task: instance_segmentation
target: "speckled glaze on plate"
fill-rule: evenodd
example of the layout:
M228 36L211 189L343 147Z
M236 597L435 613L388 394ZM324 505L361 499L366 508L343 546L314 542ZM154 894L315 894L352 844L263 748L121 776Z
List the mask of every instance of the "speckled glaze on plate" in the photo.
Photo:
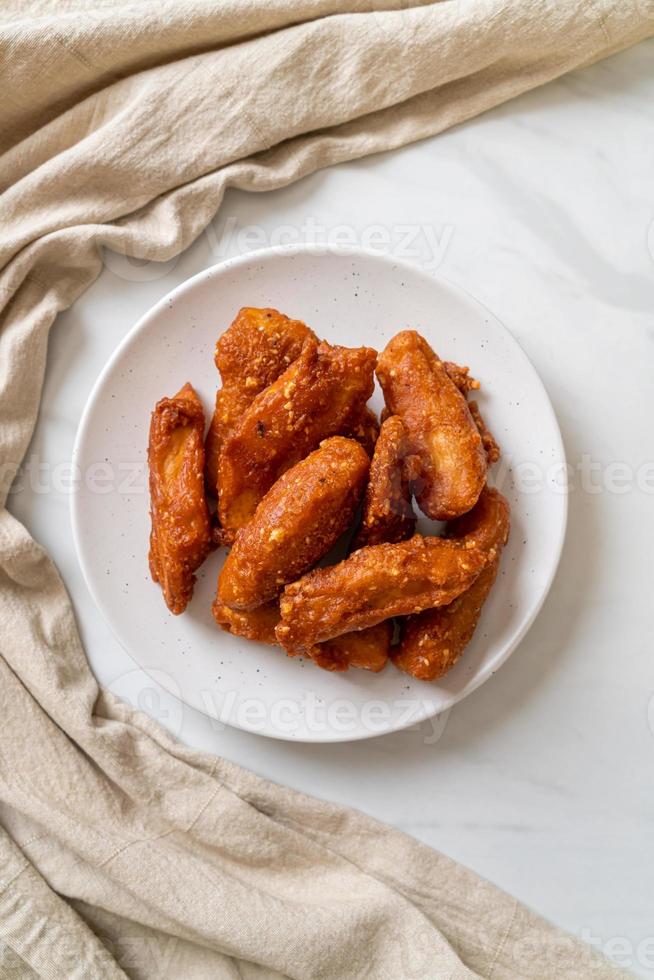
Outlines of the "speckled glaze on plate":
M311 742L356 740L398 730L443 712L483 683L510 655L533 622L553 581L565 534L567 499L561 485L566 461L557 421L542 383L519 345L493 315L460 288L395 259L359 249L291 246L250 253L203 271L170 293L137 323L117 349L97 381L81 419L73 457L82 474L80 489L71 499L73 533L82 570L93 598L122 645L140 666L188 704L225 723L271 737ZM497 580L472 643L455 668L437 684L415 681L390 666L379 675L353 670L343 674L324 672L305 660L288 658L278 649L255 644L218 630L209 612L224 551L213 553L199 572L193 601L183 616L172 617L149 576L147 559L149 526L146 456L150 412L157 401L191 380L210 415L219 379L212 358L216 338L242 305L274 307L306 322L329 342L382 348L398 329L417 328L442 357L467 365L482 382L479 404L504 453L491 480L508 496L512 507L512 531ZM377 389L372 404L379 410L382 400Z

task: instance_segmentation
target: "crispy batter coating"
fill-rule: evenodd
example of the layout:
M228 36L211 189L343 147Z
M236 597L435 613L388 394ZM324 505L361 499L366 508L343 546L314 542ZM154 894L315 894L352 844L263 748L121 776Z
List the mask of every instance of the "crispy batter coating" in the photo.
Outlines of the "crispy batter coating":
M372 460L369 479L364 502L362 521L353 543L352 551L364 546L388 542L395 543L411 537L415 530L416 520L411 501L410 478L412 469L410 447L402 421L398 416L390 416L382 425Z
M271 645L278 645L275 633L275 629L280 619L279 602L275 600L253 609L244 610L231 608L216 598L212 607L212 613L216 621L222 629L237 636Z
M339 434L354 439L360 443L370 458L372 458L377 440L380 433L380 426L376 415L373 410L364 405L363 410L358 409L355 415L346 421Z
M337 637L325 643L315 645L308 652L315 663L322 668L331 671L344 671L351 667L378 672L384 668L389 658L393 630L392 621L388 620L369 628ZM273 630L280 618L279 604L275 602L250 610L232 610L217 599L213 609L216 620L226 629L238 635L268 643L277 643ZM402 532L397 526L396 514L391 516L395 519L384 523L391 533L402 534L404 538L409 537L413 532L415 521L402 520ZM396 438L399 433L396 419L389 428L388 440L398 448ZM371 419L376 424L376 417L370 412Z
M468 401L468 407L471 415L480 434L486 455L488 466L492 465L501 458L501 450L499 445L483 419L477 401ZM448 375L465 397L471 391L476 391L480 389L481 383L469 375L469 367L459 365L454 362L444 361L444 366Z
M428 517L439 520L453 519L470 510L476 502L485 483L487 464L483 444L464 397L450 377L442 361L437 357L423 338L416 331L404 331L394 337L379 358L377 372L389 412L400 416L405 426L413 449L419 460L419 472L413 488L419 505Z
M481 386L480 382L469 375L469 366L462 366L450 361L446 361L442 363L448 375L457 387L461 393L465 395L472 390L479 390Z
M369 670L376 673L384 668L389 658L393 631L391 621L386 621L368 629L344 635L311 648L309 655L316 665L326 670L343 672L351 667ZM250 610L234 610L216 600L212 608L213 616L222 629L237 636L271 645L279 646L274 630L280 619L279 601L274 601Z
M410 482L412 459L408 455L408 442L404 428L398 416L384 418L374 450L364 504L361 524L351 544L350 552L367 545L398 542L410 538L415 531L416 519L413 509ZM324 669L344 671L351 665L379 673L386 664L390 656L393 633L393 619L388 619L371 627L339 636L314 647L311 652L313 659Z
M393 628L391 620L386 620L366 629L341 635L311 648L309 653L314 662L324 670L343 672L351 667L368 670L377 673L385 667L390 655Z
M164 398L156 406L151 419L148 452L149 478L151 505L151 528L149 562L153 580L161 585L167 606L175 616L184 610L191 598L195 579L194 573L206 557L211 547L209 517L204 488L204 452L203 448L204 414L202 405L193 387L188 383L172 398Z
M488 465L490 466L499 460L501 456L501 450L499 445L491 432L488 428L479 409L477 401L470 401L468 405L471 415L480 434L486 455Z
M326 438L339 433L346 421L362 411L373 390L376 352L369 348L343 348L308 340L299 356L279 378L257 396L223 447L219 464L219 514L222 527L231 535L251 519L260 501L279 477Z
M510 522L510 512L508 502L497 490L485 488L473 510L448 527L448 533L472 547L481 549L488 554L488 563L470 587L450 604L409 616L402 622L400 644L392 659L399 669L421 680L433 681L447 673L459 659L475 632L483 605L496 578L503 548L508 538Z
M223 424L221 420L222 409L224 397L222 387L216 393L214 412L211 418L205 441L205 480L208 493L217 497L218 464L220 451L224 438Z
M350 631L365 629L393 616L405 615L450 602L471 585L484 566L487 558L481 550L466 547L459 542L417 535L404 542L363 547L335 566L313 570L286 588L280 602L282 621L275 632L279 641L289 652L297 652Z
M321 442L320 447L283 474L261 500L252 519L237 533L234 545L223 566L218 583L218 601L233 608L252 609L276 597L286 584L295 580L327 553L350 524L363 496L370 463L365 450L354 440L336 436Z
M216 493L218 474L218 463L221 447L256 395L270 385L300 355L304 342L309 338L316 339L314 334L303 322L291 319L274 309L243 307L230 326L219 338L216 344L214 360L222 378L222 386L217 392L214 412L205 443L205 469L208 491Z
M496 489L486 485L475 508L447 526L445 535L448 539L462 542L466 547L480 549L493 559L496 549L504 546L508 538L510 523L510 508L508 500Z

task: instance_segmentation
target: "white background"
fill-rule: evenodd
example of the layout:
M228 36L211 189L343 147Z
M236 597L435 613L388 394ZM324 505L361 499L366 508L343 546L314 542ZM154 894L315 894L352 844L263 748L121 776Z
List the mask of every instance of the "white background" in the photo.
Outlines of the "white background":
M152 714L190 744L227 757L272 779L366 811L462 861L558 924L598 945L633 972L654 978L654 792L654 660L652 648L652 603L654 503L654 41L528 94L444 135L405 149L320 172L283 191L258 195L229 192L210 230L175 262L142 267L111 255L100 279L53 328L41 417L10 509L51 552L70 590L90 660L99 680ZM66 471L81 410L106 359L133 323L170 289L198 271L244 249L307 239L376 244L460 283L494 311L523 345L546 385L560 422L573 474L567 542L552 593L529 635L502 670L438 724L354 744L306 745L278 742L223 728L156 688L119 647L97 612L82 580L71 541Z

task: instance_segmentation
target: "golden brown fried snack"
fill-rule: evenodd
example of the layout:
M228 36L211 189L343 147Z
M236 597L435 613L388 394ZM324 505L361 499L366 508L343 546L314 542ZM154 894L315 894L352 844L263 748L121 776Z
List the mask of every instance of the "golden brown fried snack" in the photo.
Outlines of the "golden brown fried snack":
M500 459L501 453L499 445L485 423L476 401L468 401L468 407L471 415L480 434L486 455L488 467ZM469 392L479 390L481 386L479 381L470 376L468 367L459 365L453 362L445 361L443 366L451 379L465 397Z
M257 396L223 447L219 465L219 514L222 527L231 535L251 519L260 501L279 477L326 438L339 433L345 422L363 409L374 388L373 374L376 355L373 349L336 347L308 340L301 354L277 380Z
M464 397L450 377L444 365L421 336L414 331L404 331L393 338L379 358L377 372L389 412L400 416L405 426L412 448L419 460L419 471L413 488L420 507L428 517L439 520L453 519L470 510L476 502L485 483L487 464L483 444Z
M216 344L214 360L222 378L222 386L217 392L214 412L205 443L205 470L208 490L216 494L218 474L218 463L221 447L256 395L270 385L300 355L304 342L309 338L316 339L315 335L303 322L291 319L274 309L243 307L230 326L219 338Z
M312 647L309 651L310 656L319 667L331 671L345 672L351 667L368 670L377 673L385 667L390 655L393 627L389 619L361 631L347 633Z
M458 660L471 640L477 626L483 605L495 581L503 548L508 538L510 523L510 510L507 500L497 491L486 487L472 511L454 523L448 532L467 546L483 550L488 556L488 562L470 588L449 604L407 617L402 623L400 645L391 658L399 669L421 680L433 681L448 672Z
M151 503L151 528L149 562L153 580L161 585L167 606L175 616L184 610L191 598L195 579L194 573L207 556L211 546L209 516L205 495L203 474L204 464L203 436L204 432L204 413L202 405L192 386L188 383L172 398L164 398L156 406L151 419L148 452L149 480Z
M205 441L205 480L208 493L217 497L218 493L217 485L219 456L224 437L223 423L221 418L224 395L222 387L216 393L214 412L211 418Z
M454 362L446 361L442 363L448 375L462 394L466 395L470 390L479 390L481 386L479 381L469 375L469 366L460 366Z
M271 645L278 645L275 633L275 629L280 619L279 602L275 600L253 609L244 610L231 608L216 598L212 607L212 613L216 621L222 629L237 636Z
M314 570L286 588L280 602L282 621L276 631L278 641L288 652L295 653L345 633L366 628L394 616L405 615L450 602L471 585L484 566L487 558L481 550L466 547L459 542L417 535L405 542L364 547L355 552L347 559L334 566Z
M393 628L391 619L369 628L337 637L323 644L317 644L307 652L317 666L328 671L343 672L352 667L377 673L384 669L390 657ZM213 616L222 629L234 635L269 645L279 646L274 630L280 621L279 601L275 600L253 609L233 609L216 599L212 607Z
M352 667L378 672L384 668L389 658L392 635L392 626L390 620L365 630L344 635L314 647L308 653L317 666L330 671L344 671ZM250 610L234 610L216 600L212 608L213 616L222 629L237 636L271 645L278 645L274 630L280 619L279 601L274 601Z
M345 422L339 434L355 440L361 444L370 458L372 458L377 440L380 432L380 426L376 414L365 405L363 410L358 409L355 416Z
M416 518L412 507L410 486L411 458L409 443L402 421L398 416L390 416L383 423L371 463L369 479L364 502L362 521L352 546L353 551L364 546L388 542L395 543L411 537L415 530Z
M281 476L260 502L251 521L238 531L233 547L224 564L218 580L218 601L233 608L251 609L276 598L287 583L294 581L327 553L350 524L363 496L370 463L366 452L356 441L337 436L323 441L319 447Z
M366 493L361 524L350 548L351 552L367 545L398 542L410 538L415 531L416 519L413 509L410 487L411 460L408 456L408 443L403 425L397 416L384 418L374 450ZM311 655L320 666L332 670L344 670L351 666L360 667L377 672L383 669L390 655L393 632L393 621L389 619L368 628L339 636L313 648Z
M488 465L490 466L499 460L501 456L501 451L499 445L491 432L488 428L482 416L477 401L471 401L468 405L471 415L480 434L486 455Z
M448 539L461 541L467 547L480 549L487 553L489 558L493 558L497 548L504 546L508 537L510 522L510 507L507 500L496 488L485 486L477 505L469 512L447 526L445 535Z

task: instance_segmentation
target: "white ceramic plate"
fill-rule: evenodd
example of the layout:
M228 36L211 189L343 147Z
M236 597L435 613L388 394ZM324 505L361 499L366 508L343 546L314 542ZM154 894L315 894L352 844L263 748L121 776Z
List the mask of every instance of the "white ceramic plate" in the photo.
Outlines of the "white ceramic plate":
M522 349L493 315L456 286L388 257L358 250L298 246L252 253L210 268L174 290L141 319L117 349L95 385L80 424L74 454L82 475L79 491L72 496L72 521L76 547L87 584L108 624L136 662L187 703L228 724L273 737L310 741L346 741L396 730L442 712L474 690L504 662L526 632L544 601L557 567L565 531L567 500L561 488L565 459L558 425L544 388ZM483 385L479 400L484 415L503 448L503 460L495 466L494 480L512 504L512 530L499 576L471 645L455 668L439 683L429 684L411 679L390 666L378 676L354 669L344 674L326 672L303 660L288 658L279 650L231 636L217 629L209 612L224 552L213 553L200 570L193 600L184 614L176 618L166 610L159 587L150 581L147 559L149 527L146 458L150 413L156 402L191 380L210 414L218 381L212 357L215 341L242 305L274 307L305 322L332 343L371 346L381 350L395 332L408 327L419 329L442 357L469 365ZM378 390L372 404L382 406Z

